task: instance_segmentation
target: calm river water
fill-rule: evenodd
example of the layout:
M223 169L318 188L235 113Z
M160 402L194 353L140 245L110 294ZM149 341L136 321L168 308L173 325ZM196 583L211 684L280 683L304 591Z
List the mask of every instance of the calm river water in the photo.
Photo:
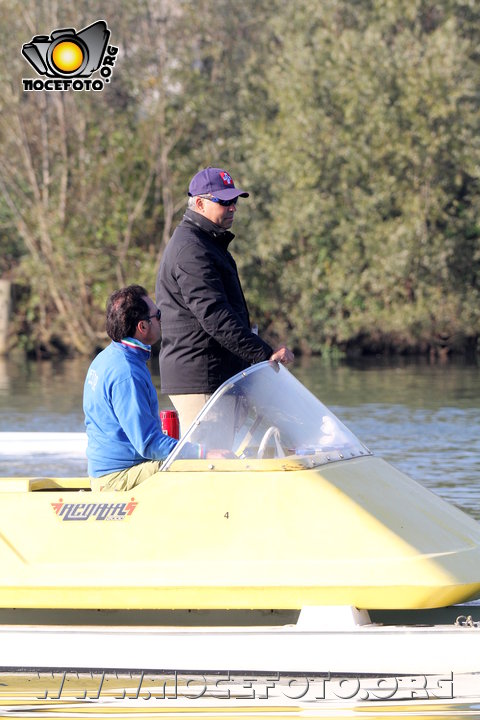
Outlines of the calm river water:
M292 372L344 422L370 449L436 492L480 519L480 366L463 363L430 364L426 361L399 360L389 361L378 359L369 362L328 364L317 358L299 360L292 368ZM89 361L84 359L56 362L34 362L0 359L0 432L13 431L83 431L82 394L83 382ZM0 457L0 475L29 474L54 474L75 475L85 473L86 463L81 459L52 467L48 457L41 465L29 466L30 459L26 456L7 462ZM155 360L151 367L155 383L159 389L157 364ZM160 395L160 407L169 407L168 399Z

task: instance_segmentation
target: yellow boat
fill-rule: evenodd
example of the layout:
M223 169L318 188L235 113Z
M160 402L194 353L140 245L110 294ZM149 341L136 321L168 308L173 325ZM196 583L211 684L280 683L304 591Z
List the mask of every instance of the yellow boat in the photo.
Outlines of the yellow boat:
M283 367L267 361L240 373L216 391L159 473L129 492L93 492L87 478L5 478L0 481L0 641L0 667L64 662L69 667L92 667L79 647L91 648L88 627L95 637L109 638L109 652L96 667L144 667L178 667L216 670L221 667L290 672L333 670L336 665L345 672L373 671L375 660L365 662L364 644L368 628L371 647L388 656L385 633L379 632L389 611L418 612L411 624L435 625L435 614L417 615L424 608L444 608L480 595L480 527L475 521L370 452L319 400ZM456 652L459 668L471 667L480 647L475 623L447 634L453 640L433 657L431 641L427 654L389 664L390 671L424 669L427 656L432 673L449 669L441 664ZM62 635L64 654L45 658L46 648L53 648ZM328 667L318 660L319 637L329 653ZM112 639L112 626L122 627L117 645ZM465 611L460 607L449 614L459 616ZM201 643L195 651L189 642Z

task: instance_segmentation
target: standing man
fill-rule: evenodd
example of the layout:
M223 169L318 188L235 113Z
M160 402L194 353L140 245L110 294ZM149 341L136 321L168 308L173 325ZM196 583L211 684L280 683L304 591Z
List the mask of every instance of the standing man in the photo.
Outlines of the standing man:
M159 416L158 399L147 364L150 357L151 345L158 341L161 335L160 312L144 288L135 284L115 291L110 297L107 305L106 330L113 342L96 356L89 368L85 382L83 403L88 444L87 448L88 470L93 490L129 490L159 470L162 462L178 442L163 433Z
M293 353L284 345L275 351L251 329L248 311L234 259L227 249L234 235L231 231L238 197L248 197L249 193L236 187L230 174L220 168L209 167L196 174L190 182L188 206L181 222L174 232L163 254L156 285L156 299L162 314L162 342L160 356L161 390L168 394L179 415L181 431L185 432L210 395L228 378L252 364L270 359L284 363L293 362Z

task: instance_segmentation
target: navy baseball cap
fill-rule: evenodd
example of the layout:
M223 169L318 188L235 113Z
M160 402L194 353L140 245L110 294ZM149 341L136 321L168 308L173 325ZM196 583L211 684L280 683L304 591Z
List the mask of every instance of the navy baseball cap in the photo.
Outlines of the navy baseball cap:
M188 196L207 195L211 195L223 200L230 200L240 196L243 197L248 197L249 193L239 188L236 188L233 179L229 173L221 168L209 167L197 173L190 182Z

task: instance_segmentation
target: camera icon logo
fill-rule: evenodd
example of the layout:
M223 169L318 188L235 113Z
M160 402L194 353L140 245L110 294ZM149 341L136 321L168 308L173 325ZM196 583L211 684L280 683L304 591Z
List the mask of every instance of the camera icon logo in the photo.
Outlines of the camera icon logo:
M24 89L69 89L70 85L75 89L90 89L91 82L82 79L88 78L101 67L100 74L105 81L109 82L118 49L113 46L108 46L107 58L105 57L110 34L107 24L104 20L100 20L78 32L73 28L60 28L52 31L50 35L35 35L29 43L25 43L22 47L22 54L39 75L43 75L57 80L63 80L63 87L57 82L53 88L51 81L47 81L40 87L41 82L37 81L38 87L32 85L32 81L24 81ZM93 81L93 90L103 89L103 81ZM72 82L67 81L71 78Z

